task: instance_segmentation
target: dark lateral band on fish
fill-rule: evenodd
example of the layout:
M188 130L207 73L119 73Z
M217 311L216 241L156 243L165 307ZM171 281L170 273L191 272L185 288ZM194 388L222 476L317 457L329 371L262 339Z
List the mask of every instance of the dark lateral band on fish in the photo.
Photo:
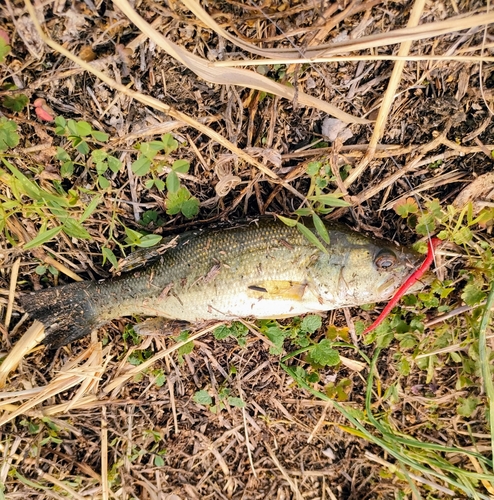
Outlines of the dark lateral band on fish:
M131 315L158 316L195 323L211 320L233 320L241 318L281 318L388 300L423 259L420 255L409 249L399 247L390 242L366 236L337 224L325 223L331 240L329 244L322 242L327 251L323 252L310 243L296 228L289 227L278 220L266 218L233 228L198 231L183 235L175 246L169 249L150 265L101 282L88 281L69 284L24 295L20 302L31 317L45 324L45 344L58 347L89 334L94 329L114 319Z

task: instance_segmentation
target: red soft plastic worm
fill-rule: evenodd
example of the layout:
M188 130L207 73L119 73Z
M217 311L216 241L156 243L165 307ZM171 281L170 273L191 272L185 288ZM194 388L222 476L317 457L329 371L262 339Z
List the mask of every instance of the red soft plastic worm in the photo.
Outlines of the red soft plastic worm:
M369 327L364 330L363 335L366 335L380 325L410 287L420 279L430 267L434 259L434 249L443 241L437 238L431 238L428 242L428 252L426 258L418 269L411 274L409 278L405 281L390 300L376 320Z

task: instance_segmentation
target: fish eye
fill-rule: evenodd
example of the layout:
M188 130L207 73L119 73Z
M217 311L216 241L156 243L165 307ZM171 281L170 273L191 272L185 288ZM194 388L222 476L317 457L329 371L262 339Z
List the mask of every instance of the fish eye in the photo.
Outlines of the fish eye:
M374 263L377 268L381 270L389 270L394 267L397 262L397 257L393 251L389 250L381 250L375 258Z

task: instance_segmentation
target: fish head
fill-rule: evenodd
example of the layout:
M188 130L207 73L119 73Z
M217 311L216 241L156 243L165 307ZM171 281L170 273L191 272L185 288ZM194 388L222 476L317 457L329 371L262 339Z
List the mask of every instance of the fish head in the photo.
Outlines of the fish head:
M388 300L420 265L425 257L407 248L398 247L389 242L379 240L359 238L355 241L348 241L345 247L340 247L337 257L330 249L329 255L321 259L317 272L312 278L318 282L317 286L323 302L335 304L335 307L348 306L355 306ZM411 288L412 292L422 288L429 278L425 277L418 282Z

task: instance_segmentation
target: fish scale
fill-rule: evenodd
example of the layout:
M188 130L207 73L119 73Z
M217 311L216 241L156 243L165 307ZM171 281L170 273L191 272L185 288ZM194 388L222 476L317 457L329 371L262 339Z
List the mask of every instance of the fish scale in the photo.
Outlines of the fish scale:
M336 224L325 224L331 239L324 253L312 244L295 227L290 227L275 219L262 219L231 228L184 233L174 248L168 250L154 263L106 281L74 283L25 295L20 301L30 315L44 323L46 334L44 342L53 346L60 346L88 334L93 329L113 319L131 315L159 316L195 323L211 320L232 320L240 318L281 318L382 301L390 297L422 259L419 254L386 241L368 237Z

